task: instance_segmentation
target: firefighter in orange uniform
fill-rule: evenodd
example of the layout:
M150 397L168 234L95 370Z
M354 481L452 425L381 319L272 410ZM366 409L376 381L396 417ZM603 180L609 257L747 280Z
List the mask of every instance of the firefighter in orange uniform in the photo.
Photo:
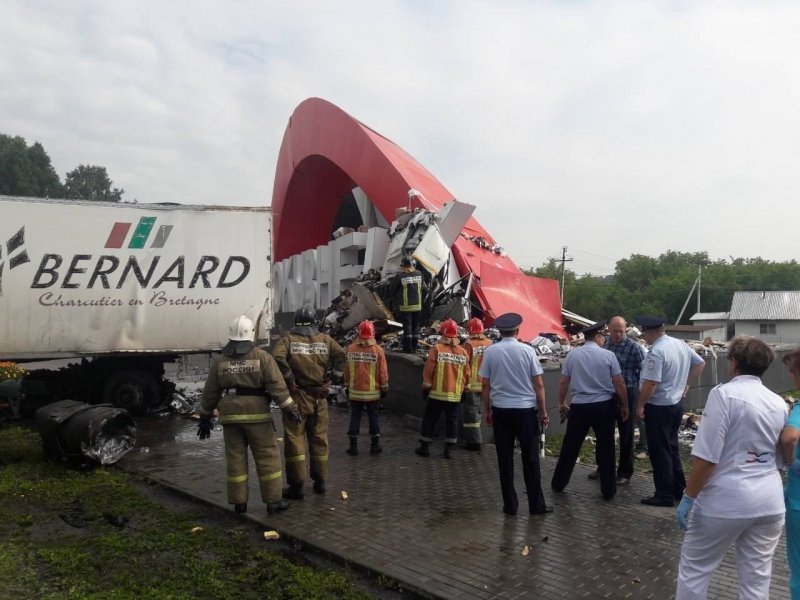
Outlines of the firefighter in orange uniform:
M371 440L370 455L381 453L378 399L384 398L388 392L388 370L384 350L376 343L374 324L370 321L364 321L358 327L359 337L346 349L347 361L344 373L344 382L348 390L348 396L351 406L351 415L348 433L350 444L347 453L354 456L358 454L357 441L362 413L365 409L368 416Z
M469 339L464 343L470 362L470 380L462 399L462 426L461 437L465 449L473 451L480 451L482 446L481 423L481 412L480 414L482 383L478 373L482 362L485 348L493 344L484 334L483 322L477 318L472 318L468 324Z
M451 458L451 450L457 441L459 404L463 392L469 383L470 362L468 353L460 344L457 325L451 318L442 323L440 339L430 351L423 373L422 395L427 401L419 439L421 445L414 451L421 456L430 456L429 447L436 424L441 413L445 411L446 431L444 458Z

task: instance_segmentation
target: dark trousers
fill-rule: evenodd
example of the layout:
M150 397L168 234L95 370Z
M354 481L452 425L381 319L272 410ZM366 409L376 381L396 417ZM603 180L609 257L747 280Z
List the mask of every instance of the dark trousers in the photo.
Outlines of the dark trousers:
M617 471L617 476L630 479L634 470L634 454L635 420L636 404L638 397L638 390L634 387L627 387L629 417L626 421L622 421L619 407L616 408L616 417L617 429L619 433L620 448L619 461Z
M419 333L420 311L414 312L400 312L401 317L400 320L403 325L403 351L406 353L415 353L417 348L417 343L419 339Z
M543 511L546 507L541 485L539 450L539 438L540 430L537 408L521 409L492 407L494 435L501 489L504 504L503 509L507 514L516 514L518 507L518 500L514 485L514 448L516 439L520 441L523 476L528 498L529 512Z
M436 425L442 412L445 412L446 436L445 441L448 443L457 443L459 402L437 400L430 398L427 401L423 417L419 441L424 442L431 442Z
M596 441L596 457L603 498L610 499L616 494L614 429L616 409L616 399L610 399L606 401L584 404L571 404L569 411L569 416L562 446L551 483L553 490L561 492L568 484L582 445L590 428L594 430Z
M649 403L645 405L645 425L647 432L649 457L653 470L653 476L655 487L655 496L662 500L673 500L681 498L686 483L679 452L678 439L678 431L681 423L683 412L682 402L668 406L657 406Z
M369 427L369 434L372 436L380 436L378 401L358 401L350 400L351 412L349 428L347 433L349 437L355 438L359 435L362 413L365 409L368 415Z

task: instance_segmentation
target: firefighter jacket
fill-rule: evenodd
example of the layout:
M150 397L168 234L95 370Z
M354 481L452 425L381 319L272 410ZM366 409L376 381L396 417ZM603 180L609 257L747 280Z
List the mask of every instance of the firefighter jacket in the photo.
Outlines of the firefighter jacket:
M479 370L482 363L485 349L493 343L482 334L474 334L463 344L469 356L470 372L470 380L466 391L480 393L482 390L482 383L479 374Z
M397 303L400 312L418 312L422 310L422 300L424 288L422 274L417 269L408 269L404 268L400 272L396 274L393 284L393 296Z
M268 422L272 420L269 400L273 400L283 408L291 404L292 400L280 371L274 359L265 351L252 346L245 354L224 354L216 359L212 365L204 387L199 414L201 418L210 418L215 409L219 409L219 420L221 424ZM227 390L229 394L221 398L222 392Z
M466 350L460 346L457 338L442 337L431 350L423 371L423 389L430 389L429 398L437 400L459 402L462 394L469 384L469 371L470 367L469 356Z
M322 386L329 368L335 380L340 380L343 374L346 362L346 354L340 345L328 335L321 333L314 327L302 326L296 326L280 337L273 349L272 353L289 387L298 386L302 388L312 388Z
M361 401L374 401L379 399L382 392L388 392L388 369L384 351L373 338L367 339L359 337L347 347L347 362L344 375L344 382L347 387L350 400Z

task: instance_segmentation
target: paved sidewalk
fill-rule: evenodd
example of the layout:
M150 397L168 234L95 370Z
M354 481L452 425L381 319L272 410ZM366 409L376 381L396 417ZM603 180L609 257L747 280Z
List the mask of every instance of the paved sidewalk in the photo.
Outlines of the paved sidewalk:
M346 455L349 410L331 407L330 439L331 447L328 493L323 496L313 494L309 483L304 501L294 502L288 511L268 516L258 493L252 463L249 518L304 545L395 580L424 596L452 599L529 598L669 598L673 596L682 535L675 523L674 510L640 505L639 499L652 493L652 476L637 473L610 503L602 500L597 483L588 480L589 467L578 464L565 494L553 495L548 486L556 461L544 458L542 477L546 500L556 511L548 515L507 517L502 513L494 448L488 445L481 453L458 450L452 461L441 458L442 443L432 443L432 456L426 460L413 454L418 433L397 416L382 414L383 454L370 456L365 417L358 457ZM195 421L182 416L167 415L140 420L137 448L120 461L121 468L144 474L156 482L226 508L223 432L215 430L209 440L198 441ZM708 598L738 598L734 557L729 553L713 579ZM775 555L771 599L790 598L783 539ZM521 507L525 506L521 467L517 464L517 485ZM525 545L530 549L528 557L521 554ZM279 430L281 418L274 412Z

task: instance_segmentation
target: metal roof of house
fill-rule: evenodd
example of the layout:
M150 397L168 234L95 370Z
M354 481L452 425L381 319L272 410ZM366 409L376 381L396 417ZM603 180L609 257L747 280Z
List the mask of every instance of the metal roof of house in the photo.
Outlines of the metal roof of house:
M730 320L800 320L800 291L744 291L734 293L730 314Z
M729 312L699 312L691 316L689 320L692 321L726 321L728 318Z

